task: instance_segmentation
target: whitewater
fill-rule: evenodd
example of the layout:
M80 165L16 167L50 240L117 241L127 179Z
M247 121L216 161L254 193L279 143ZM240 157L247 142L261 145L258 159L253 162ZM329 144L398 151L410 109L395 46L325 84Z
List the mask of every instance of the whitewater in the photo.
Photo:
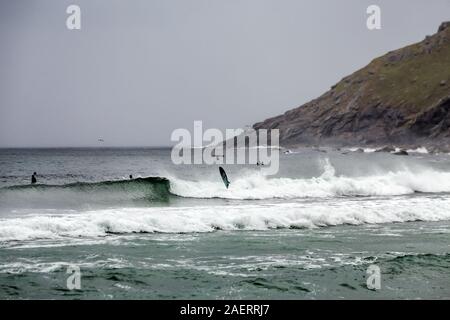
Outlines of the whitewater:
M75 262L91 280L85 284L89 289L79 297L106 298L142 297L153 298L212 298L275 298L322 298L333 293L347 297L390 298L399 294L405 297L440 297L450 294L448 285L433 291L418 280L435 281L435 288L450 265L448 247L450 232L450 156L425 153L422 149L405 158L388 153L329 150L325 152L309 149L300 149L280 156L280 172L274 176L267 176L255 166L224 166L231 183L229 189L224 188L216 166L176 166L170 162L170 149L0 149L0 263L0 298L7 298L12 294L24 298L52 298L65 296L64 281L65 268ZM360 289L366 266L376 262L386 270L391 291L372 293ZM395 275L399 267L409 274L419 274L418 278L398 279ZM200 291L174 289L170 284L180 283L180 274L185 288L200 286ZM38 184L29 185L30 170L38 172ZM135 179L127 178L132 173Z
M428 168L413 172L408 169L358 177L338 176L328 157L319 161L323 171L319 176L310 178L271 178L260 172L247 173L236 178L229 189L225 189L221 181L195 181L169 177L155 177L88 183L76 183L61 185L8 186L0 189L0 199L4 205L22 202L34 204L41 208L35 209L14 207L15 214L22 210L20 217L0 219L0 241L24 240L66 237L96 237L124 233L172 233L211 232L221 230L261 230L285 228L314 228L347 224L351 225L416 221L436 221L450 219L450 173ZM255 200L222 204L217 203L183 206L183 202L177 199L182 206L172 207L168 204L170 197L202 199ZM133 207L133 201L144 200L150 207L143 206ZM86 203L85 208L74 210L71 206L81 202ZM89 207L96 204L108 204L107 208L98 207L94 210ZM409 194L416 197L404 197Z
M56 215L41 213L28 215L23 218L7 219L0 221L0 241L43 239L53 239L71 237L75 238L84 237L103 237L109 234L144 233L176 233L209 232L220 230L262 230L286 228L312 228L342 225L351 225L406 222L411 221L437 221L450 219L450 199L442 198L424 199L397 199L390 201L383 200L331 201L310 204L292 203L253 205L163 208L128 208L99 210Z
M224 189L220 181L215 182L201 181L196 182L179 180L175 179L171 185L171 190L174 194L184 197L208 198L243 199L266 199L275 198L288 199L314 197L359 196L390 196L412 194L416 192L438 193L443 192L450 192L450 172L437 171L432 169L423 169L417 172L407 169L394 172L390 171L380 174L357 177L336 176L336 170L330 163L329 159L325 158L321 163L323 167L323 172L320 176L307 179L275 178L271 179L261 173L254 173L237 178L229 189Z

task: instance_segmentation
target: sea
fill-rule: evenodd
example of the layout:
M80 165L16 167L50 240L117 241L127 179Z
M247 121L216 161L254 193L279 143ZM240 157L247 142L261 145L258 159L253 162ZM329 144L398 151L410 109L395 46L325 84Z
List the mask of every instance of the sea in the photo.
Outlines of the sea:
M371 150L303 148L280 154L279 173L269 177L259 165L223 165L231 183L228 189L224 186L217 165L174 165L169 148L67 148L25 149L0 149L0 299L450 299L450 154L428 154L424 148L412 150L405 156ZM37 172L37 184L30 185L32 172Z

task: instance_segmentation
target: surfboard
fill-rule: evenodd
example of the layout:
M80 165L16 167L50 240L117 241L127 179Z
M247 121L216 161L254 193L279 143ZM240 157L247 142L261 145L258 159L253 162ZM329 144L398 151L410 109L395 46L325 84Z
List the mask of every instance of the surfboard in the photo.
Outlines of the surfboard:
M230 183L226 174L225 170L221 167L219 167L219 171L223 181L227 189L228 189L228 187Z

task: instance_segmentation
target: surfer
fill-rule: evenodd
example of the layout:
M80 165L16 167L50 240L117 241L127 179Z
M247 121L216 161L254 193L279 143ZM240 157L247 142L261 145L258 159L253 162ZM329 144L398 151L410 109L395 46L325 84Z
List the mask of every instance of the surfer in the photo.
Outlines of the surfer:
M133 178L133 177L130 173L129 178L131 181Z
M34 172L31 178L31 184L35 184L37 181L36 177L37 173L35 172Z
M219 171L222 179L227 189L228 189L230 183L224 169L221 167L219 167Z

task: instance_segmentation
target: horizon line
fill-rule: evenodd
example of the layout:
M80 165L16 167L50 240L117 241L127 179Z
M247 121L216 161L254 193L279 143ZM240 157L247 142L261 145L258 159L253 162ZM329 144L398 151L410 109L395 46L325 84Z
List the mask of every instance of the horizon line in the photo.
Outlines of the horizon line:
M171 148L174 146L166 145L159 145L149 146L141 145L123 146L119 145L103 146L95 146L92 145L88 146L0 146L0 149L64 149L64 148L68 149L70 148L75 149L80 148L78 149L87 148L105 148L103 149L110 148L145 148L160 149Z

